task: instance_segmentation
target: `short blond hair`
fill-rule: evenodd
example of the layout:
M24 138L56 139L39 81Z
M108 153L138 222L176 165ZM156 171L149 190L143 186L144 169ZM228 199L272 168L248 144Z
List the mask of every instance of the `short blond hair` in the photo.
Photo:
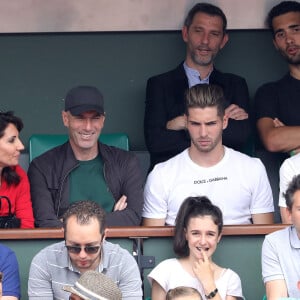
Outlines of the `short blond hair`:
M193 296L197 296L199 300L204 300L199 292L199 291L194 288L190 287L180 286L169 290L166 295L166 300L174 300L178 297Z

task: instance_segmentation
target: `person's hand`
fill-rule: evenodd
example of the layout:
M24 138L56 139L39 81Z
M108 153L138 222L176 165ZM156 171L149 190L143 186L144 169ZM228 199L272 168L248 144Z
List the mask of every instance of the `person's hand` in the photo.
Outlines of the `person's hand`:
M201 258L196 262L195 262L193 266L193 270L195 274L198 279L202 284L204 288L208 285L214 284L214 279L212 267L211 263L207 256L206 251L201 249L202 258Z
M274 118L273 120L273 124L275 128L280 127L282 127L286 125L277 118Z
M236 120L243 120L248 119L248 114L244 109L239 107L239 106L235 104L232 104L226 108L225 111L225 115L229 118Z
M114 210L112 211L122 211L122 210L126 209L127 205L127 198L124 194L117 202L114 207Z
M186 129L186 116L179 116L167 122L166 127L167 129L172 130L181 130Z

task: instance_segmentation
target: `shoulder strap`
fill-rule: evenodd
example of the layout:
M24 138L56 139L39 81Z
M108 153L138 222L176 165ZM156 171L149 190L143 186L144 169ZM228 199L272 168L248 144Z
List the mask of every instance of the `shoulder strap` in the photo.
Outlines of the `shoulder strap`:
M10 199L6 196L0 196L0 210L1 208L2 199L5 199L7 201L9 209L9 216L11 216L12 215L11 210L11 204Z

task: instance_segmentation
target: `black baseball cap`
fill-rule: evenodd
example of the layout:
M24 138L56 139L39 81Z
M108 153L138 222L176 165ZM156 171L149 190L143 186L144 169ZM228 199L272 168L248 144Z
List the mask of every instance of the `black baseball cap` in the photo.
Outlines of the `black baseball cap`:
M79 115L84 112L91 111L95 111L100 114L104 114L104 103L103 96L99 90L95 87L91 86L78 86L71 89L67 94L65 100L65 111L69 111L73 115Z

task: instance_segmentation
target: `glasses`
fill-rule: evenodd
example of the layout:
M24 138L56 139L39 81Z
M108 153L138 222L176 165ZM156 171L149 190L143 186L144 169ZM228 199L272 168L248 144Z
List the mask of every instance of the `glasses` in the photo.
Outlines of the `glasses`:
M101 246L83 246L85 247L79 246L74 246L66 245L68 252L75 254L79 254L82 250L82 249L88 254L96 254L99 250Z

